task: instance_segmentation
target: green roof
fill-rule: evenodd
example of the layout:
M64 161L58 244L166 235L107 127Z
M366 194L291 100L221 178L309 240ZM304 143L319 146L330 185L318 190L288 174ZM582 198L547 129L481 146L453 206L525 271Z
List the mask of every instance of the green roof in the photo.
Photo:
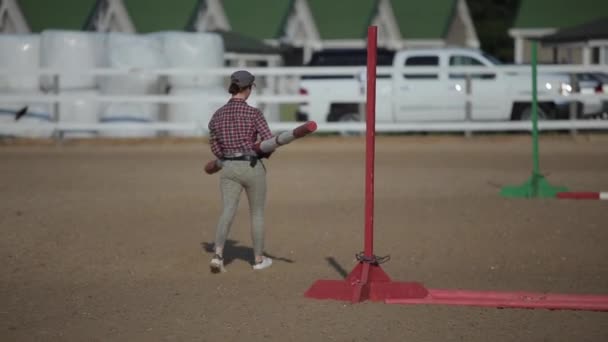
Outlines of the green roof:
M377 6L377 0L309 0L308 2L311 11L321 39L361 39L366 37L367 28L376 12Z
M96 0L19 0L18 3L26 20L28 23L32 32L40 32L47 29L78 30L82 29L96 2Z
M312 15L320 35L321 39L365 39L367 29L376 13L379 0L308 0ZM295 0L263 0L264 7L249 0L223 0L222 4L232 30L236 33L257 39L276 39L283 35L287 19ZM450 20L455 10L456 0L428 0L420 1L392 0L391 4L402 36L406 39L442 39L447 31ZM137 31L141 33L189 29L195 11L205 0L123 0L129 15ZM58 29L81 30L95 8L96 0L18 0L20 7L33 32L39 32L45 29ZM553 12L572 14L569 21L540 8L556 8L555 1L575 6L565 0L523 0L518 22L530 26L526 23L536 23L534 14L538 12L547 13L546 18L563 24L559 27L574 25L586 21L589 17L580 12L598 13L596 17L608 12L608 1L580 0L576 3L576 10L559 8ZM540 27L558 27L554 22ZM538 3L549 3L552 5L543 7Z
M607 17L589 22L584 24L558 30L556 33L550 35L544 36L539 40L545 43L555 43L578 42L592 40L608 39L608 15Z
M603 0L521 0L520 7L515 22L514 28L562 28L574 26L586 23L604 17L608 16L608 1Z
M137 32L142 33L177 30L184 30L188 24L193 12L198 5L198 0L123 0L127 10L132 20Z
M226 16L231 27L232 31L259 39L272 39L281 38L284 27L294 0L265 0L261 1L243 0L223 0L222 2Z
M401 35L405 39L440 39L444 37L449 27L448 26L456 10L456 0L427 0L415 1L393 0L391 4L393 8L394 15L399 26Z

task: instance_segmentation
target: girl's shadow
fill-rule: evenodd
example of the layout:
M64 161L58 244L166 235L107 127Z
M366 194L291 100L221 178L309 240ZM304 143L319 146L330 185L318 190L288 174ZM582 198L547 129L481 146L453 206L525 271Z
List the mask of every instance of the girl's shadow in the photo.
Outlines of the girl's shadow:
M250 247L242 246L238 244L238 241L232 240L226 240L224 247L224 265L228 265L234 261L234 260L239 259L253 264L253 249ZM202 242L201 246L203 250L209 253L214 253L214 242ZM274 256L267 253L263 253L267 256L273 259L273 261L281 261L289 263L294 263L293 260L287 258Z

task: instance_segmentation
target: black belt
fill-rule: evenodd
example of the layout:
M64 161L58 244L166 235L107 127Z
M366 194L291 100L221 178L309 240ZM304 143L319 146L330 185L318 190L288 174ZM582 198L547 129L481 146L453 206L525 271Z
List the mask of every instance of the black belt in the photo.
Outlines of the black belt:
M249 161L251 167L255 167L259 159L257 156L245 155L241 156L235 157L226 157L222 158L222 160L237 161Z

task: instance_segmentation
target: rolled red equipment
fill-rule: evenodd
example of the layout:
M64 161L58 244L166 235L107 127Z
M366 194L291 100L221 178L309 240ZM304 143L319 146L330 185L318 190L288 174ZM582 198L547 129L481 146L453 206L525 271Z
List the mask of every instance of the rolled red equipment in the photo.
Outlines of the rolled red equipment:
M294 140L301 138L317 130L317 124L313 121L309 121L304 124L297 127L294 130L290 131L283 132L269 139L263 141L257 144L254 148L259 155L273 152L275 150L280 146L288 144Z
M255 152L260 155L271 153L281 146L288 144L297 139L301 138L314 132L317 128L317 123L313 121L309 121L301 125L290 131L283 132L271 138L258 143L254 147ZM212 174L217 172L222 169L221 160L212 160L206 164L205 169L206 174Z
M206 164L204 169L207 174L212 174L217 172L221 170L222 166L221 165L221 161L217 160L214 160L210 161Z
M297 127L292 131L293 136L296 138L300 138L305 136L317 130L317 126L316 122L312 121L309 121L304 124Z

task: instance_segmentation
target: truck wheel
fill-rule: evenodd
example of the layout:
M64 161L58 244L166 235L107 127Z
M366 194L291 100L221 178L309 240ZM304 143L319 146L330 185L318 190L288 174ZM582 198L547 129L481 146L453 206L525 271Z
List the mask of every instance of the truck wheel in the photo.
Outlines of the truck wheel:
M532 106L527 106L523 107L519 113L517 115L516 119L523 121L530 121L532 118ZM545 111L542 107L543 106L538 106L537 115L538 113L538 120L547 120L549 117Z
M359 122L360 120L360 115L357 113L343 113L338 119L339 122Z
M339 116L337 120L339 122L359 122L361 121L360 114L356 113L344 113ZM339 131L340 136L358 136L362 134L361 132L355 131Z

